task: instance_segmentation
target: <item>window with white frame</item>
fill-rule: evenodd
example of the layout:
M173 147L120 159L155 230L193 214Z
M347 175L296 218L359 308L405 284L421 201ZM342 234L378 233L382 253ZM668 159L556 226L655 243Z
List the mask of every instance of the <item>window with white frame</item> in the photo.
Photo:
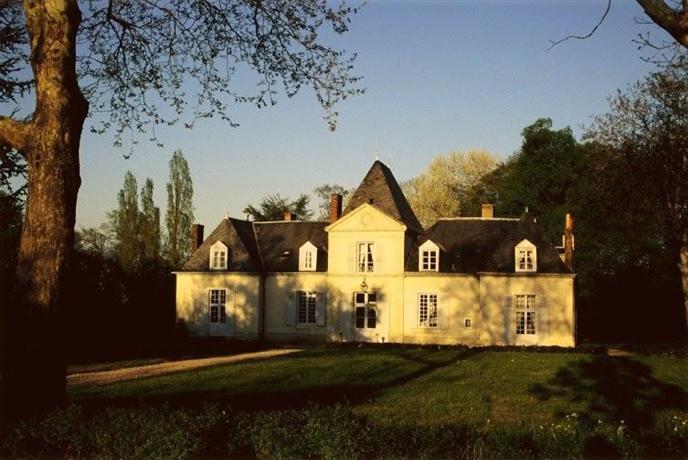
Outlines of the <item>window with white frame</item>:
M515 272L533 272L537 271L537 250L535 246L527 240L524 240L515 247Z
M297 293L298 302L297 309L297 324L309 325L310 324L316 324L317 293L313 292L299 291Z
M422 293L418 295L418 323L419 327L430 328L437 328L439 324L439 319L438 298L437 294L431 293Z
M419 247L419 271L438 271L439 261L439 248L436 244L429 240L428 240Z
M374 272L374 242L357 242L357 272Z
M228 249L226 245L220 241L218 241L211 246L210 251L210 257L209 264L211 270L222 270L227 269L228 259Z
M222 289L211 289L209 292L209 319L210 323L226 323L226 290Z
M537 322L536 313L536 304L537 300L535 295L529 294L515 295L516 332L517 335L535 335L537 331L536 326Z
M299 271L315 271L317 266L317 247L309 241L301 246L299 250Z

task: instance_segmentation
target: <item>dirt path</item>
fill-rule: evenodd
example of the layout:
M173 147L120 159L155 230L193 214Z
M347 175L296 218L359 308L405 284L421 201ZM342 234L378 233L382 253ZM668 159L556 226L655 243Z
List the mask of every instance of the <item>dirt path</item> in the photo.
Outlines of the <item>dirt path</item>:
M106 371L71 374L67 376L67 386L86 384L104 385L122 381L142 378L162 375L216 365L251 360L281 356L301 351L300 349L274 349L264 351L225 356L197 359L193 359L160 363Z

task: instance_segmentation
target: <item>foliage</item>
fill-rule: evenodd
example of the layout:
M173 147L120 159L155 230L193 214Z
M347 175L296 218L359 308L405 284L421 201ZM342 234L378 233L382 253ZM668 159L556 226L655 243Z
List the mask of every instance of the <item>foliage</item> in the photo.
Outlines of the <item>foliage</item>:
M57 456L76 458L221 456L271 458L513 458L682 457L688 454L688 381L682 358L651 353L619 358L577 350L535 349L468 349L464 347L367 347L314 347L287 359L282 358L238 363L130 382L138 386L140 393L128 399L118 392L126 383L95 387L99 395L10 428L1 439L0 450L12 457ZM188 381L180 400L167 392L176 378ZM235 393L236 400L225 397L212 406L204 402L223 391Z
M140 241L142 248L141 254L144 260L159 262L160 258L160 246L161 242L160 225L160 212L159 208L155 206L153 199L154 184L150 178L147 178L144 186L141 190L141 204L140 223L139 227L140 231Z
M191 232L191 226L194 220L193 193L193 184L187 162L181 150L176 150L172 155L169 164L169 181L167 185L167 210L165 218L166 230L164 246L165 258L172 268L179 268L185 263L189 256Z
M127 171L124 178L123 188L117 194L118 208L108 215L110 228L112 228L115 244L115 250L118 259L123 268L128 271L134 271L138 266L140 261L141 251L139 235L140 233L140 216L138 200L138 192L136 179L131 171Z
M404 192L417 217L426 229L439 218L444 217L454 217L466 212L475 201L473 192L483 176L493 170L497 163L496 157L484 150L470 150L464 153L456 151L435 157L430 163L426 172L410 180L404 184Z
M342 195L342 205L344 208L351 192L342 186L334 184L322 184L314 189L314 193L318 204L317 210L318 214L316 218L321 221L329 221L330 215L330 203L331 195L335 193Z
M307 221L311 219L313 214L309 207L309 197L305 194L301 194L297 199L293 200L283 197L278 193L263 198L258 207L249 204L244 211L256 221L280 221L284 219L284 214L288 212L296 215L297 219Z
M170 3L161 1L116 3L93 0L85 3L79 41L88 45L90 52L80 56L78 71L92 108L95 112L105 112L109 115L96 128L97 132L113 128L119 139L126 130L154 133L155 125L175 124L186 111L185 124L190 127L200 117L219 116L235 125L229 114L229 104L247 102L262 107L275 104L280 91L292 98L303 86L310 86L325 111L328 123L334 128L336 103L362 91L356 87L359 78L351 74L354 57L327 45L320 36L327 29L341 35L348 30L349 18L357 9L343 4L332 7L324 0L292 1L286 9L281 2L266 1L220 0L214 2L176 1ZM256 93L244 94L236 88L235 79L242 68L248 68L255 72ZM196 102L187 106L189 100Z
M22 55L24 42L26 44L26 32L22 26L23 20L20 2L15 0L0 0L0 103L16 102L17 96L22 96L31 86L33 82L17 76L21 69L26 63L26 56Z

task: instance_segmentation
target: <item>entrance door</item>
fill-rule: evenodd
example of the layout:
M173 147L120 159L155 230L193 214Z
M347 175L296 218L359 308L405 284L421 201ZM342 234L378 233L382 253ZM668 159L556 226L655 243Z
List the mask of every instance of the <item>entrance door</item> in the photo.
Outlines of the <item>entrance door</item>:
M212 289L209 291L208 314L208 323L209 327L208 331L208 335L213 336L231 336L232 334L231 328L232 324L231 319L227 317L227 302L229 294L227 290L223 289Z
M379 328L380 319L377 304L377 298L376 293L371 293L359 292L354 294L354 340L358 342L378 342L380 337Z

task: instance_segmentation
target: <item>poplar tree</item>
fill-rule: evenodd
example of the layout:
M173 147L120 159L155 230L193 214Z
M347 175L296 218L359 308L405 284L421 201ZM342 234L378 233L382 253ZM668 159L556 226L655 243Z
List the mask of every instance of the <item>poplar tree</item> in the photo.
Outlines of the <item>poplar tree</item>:
M137 180L129 170L125 175L123 186L118 195L118 208L110 213L110 220L115 242L115 252L122 267L128 272L133 272L138 266L140 258L140 252L141 246L139 236L141 222L138 204L138 199Z
M144 186L141 190L140 234L141 254L145 261L159 263L160 253L160 208L156 207L153 200L154 184L151 178L147 178Z
M191 226L194 220L193 207L193 185L189 170L188 164L181 150L177 150L173 154L169 164L169 181L167 185L167 210L166 214L165 257L169 264L174 268L179 268L185 263L189 256L190 248Z

